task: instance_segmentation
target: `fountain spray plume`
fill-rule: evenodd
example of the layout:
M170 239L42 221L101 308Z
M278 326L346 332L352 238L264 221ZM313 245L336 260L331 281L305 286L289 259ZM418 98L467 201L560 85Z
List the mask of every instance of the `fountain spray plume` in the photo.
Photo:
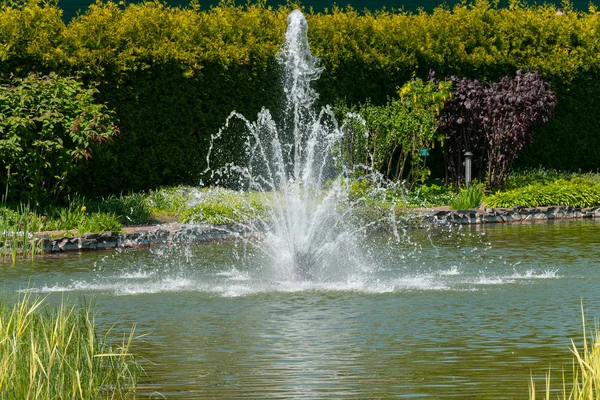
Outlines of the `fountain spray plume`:
M353 272L349 264L358 265L357 238L364 229L355 223L349 197L349 180L336 156L344 131L344 125L339 125L329 105L319 110L315 105L318 95L312 86L322 72L318 59L311 55L307 36L308 26L302 12L295 10L288 17L284 43L277 57L282 71L282 83L285 96L282 121L277 123L268 109L263 108L254 122L233 111L221 130L213 137L207 160L210 167L211 156L216 153L233 121L241 121L245 125L244 160L240 163L230 162L223 166L210 171L212 180L218 184L221 180L229 182L235 181L236 185L259 196L264 209L262 213L252 213L242 224L246 233L261 239L254 244L269 257L275 272L283 279L310 281L337 280Z

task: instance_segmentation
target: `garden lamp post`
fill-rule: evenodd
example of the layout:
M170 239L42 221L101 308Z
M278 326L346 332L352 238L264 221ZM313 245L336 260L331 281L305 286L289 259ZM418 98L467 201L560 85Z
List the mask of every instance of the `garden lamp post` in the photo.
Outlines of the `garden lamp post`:
M471 183L471 176L472 172L471 168L472 162L472 158L473 154L471 152L467 151L464 155L465 156L465 160L464 164L465 168L465 187L469 187Z

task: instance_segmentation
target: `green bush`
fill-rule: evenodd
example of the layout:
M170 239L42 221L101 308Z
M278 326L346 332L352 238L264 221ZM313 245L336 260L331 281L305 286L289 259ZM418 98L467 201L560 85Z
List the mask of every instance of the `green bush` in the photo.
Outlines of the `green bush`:
M577 207L590 207L600 205L600 184L591 185L588 183L576 183L563 180L558 180L550 184L535 184L524 187L497 193L486 197L484 201L487 207L512 207L516 206L533 207L563 205Z
M105 106L97 103L93 96L98 92L93 88L86 88L82 83L71 77L61 77L55 74L45 75L30 74L24 78L11 76L8 83L0 86L0 171L0 183L4 186L9 197L20 199L27 197L37 203L50 197L55 200L67 186L67 179L78 163L86 161L91 157L96 145L110 140L119 132L112 120L111 113Z
M438 130L438 117L445 103L451 96L451 82L436 82L431 81L425 82L420 79L412 79L398 90L398 97L390 98L385 106L376 106L368 102L351 111L364 119L364 126L360 120L348 125L346 143L342 144L342 154L348 167L352 169L361 162L382 173L391 180L400 181L405 178L410 186L429 178L430 172L420 154L422 149L427 151L445 138ZM346 108L342 107L338 114L346 113Z

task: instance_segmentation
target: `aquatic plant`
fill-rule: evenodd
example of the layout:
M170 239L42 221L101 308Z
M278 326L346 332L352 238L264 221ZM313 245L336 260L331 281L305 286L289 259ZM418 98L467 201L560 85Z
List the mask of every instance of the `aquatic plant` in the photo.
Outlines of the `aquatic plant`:
M11 307L5 302L0 302L0 399L5 400L35 399L39 400L72 399L88 400L93 399L120 399L127 398L134 394L141 369L130 352L130 346L134 337L135 328L119 342L114 342L110 337L110 330L103 336L99 336L92 309L89 304L81 307L70 306L64 301L55 309L47 305L45 299L34 298L27 293L20 297L17 303Z
M33 258L37 254L42 253L42 241L37 238L36 234L45 223L36 213L30 211L28 206L21 204L18 211L12 210L4 207L0 207L0 256L2 260L9 259L12 265L16 264L18 258Z
M600 399L600 329L597 324L589 336L583 306L581 309L583 348L579 348L572 339L570 349L573 354L572 377L572 382L567 383L564 371L563 376L562 387L559 393L556 393L556 398L560 400L596 400ZM545 388L545 398L549 400L553 392L551 385L550 372L546 373ZM536 396L534 380L532 376L529 386L529 400L535 400Z

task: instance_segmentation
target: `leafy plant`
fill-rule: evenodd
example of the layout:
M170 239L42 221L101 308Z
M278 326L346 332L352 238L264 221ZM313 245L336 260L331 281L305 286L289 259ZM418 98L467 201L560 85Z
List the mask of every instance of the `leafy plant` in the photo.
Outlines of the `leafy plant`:
M473 184L467 188L461 190L458 196L450 202L450 207L455 210L462 210L466 209L479 208L484 196L483 189L481 185L477 185Z
M56 199L67 187L67 178L79 162L87 160L92 156L94 145L111 140L119 132L112 120L112 113L103 105L96 103L94 96L98 91L93 88L86 88L82 83L71 77L61 77L52 73L47 75L30 74L23 79L12 75L6 84L0 84L0 164L4 173L0 175L0 181L12 196L28 197L38 203L49 198Z
M577 207L590 207L600 205L600 184L592 185L581 183L575 183L563 180L558 180L550 184L535 184L524 187L511 190L498 192L485 198L485 204L489 207L512 207L516 206L531 207L562 205Z
M556 98L548 83L543 80L539 72L524 73L518 70L514 78L504 77L497 83L486 85L478 81L465 78L452 78L454 94L453 100L446 105L442 117L441 129L448 137L448 144L445 149L445 158L451 181L458 186L462 169L462 162L465 150L472 152L481 173L485 171L487 179L487 187L502 186L511 167L525 145L531 141L534 126L547 123L556 104Z
M375 106L367 103L358 107L357 112L364 120L364 128L361 130L361 124L349 124L347 144L342 146L342 155L350 169L356 168L355 161L370 165L373 170L381 171L388 178L399 181L406 177L410 185L423 181L431 174L419 152L423 149L428 151L444 138L438 131L438 116L444 104L451 96L451 82L425 82L420 79L413 79L400 88L397 99L390 99L385 106ZM362 138L366 129L366 141Z
M455 192L447 186L435 184L422 184L424 185L419 185L413 188L406 198L408 205L419 207L432 207L449 205L456 197Z
M171 188L165 188L155 191L150 191L148 195L148 200L153 211L169 212L175 215L183 212L187 207L187 202L190 198L189 193L192 189L178 186Z
M150 202L147 196L143 193L130 193L132 194L117 196L112 195L101 200L98 204L98 209L104 213L116 215L119 221L125 225L131 225L147 223L151 220L152 215Z
M80 221L76 228L81 235L88 232L96 233L107 232L117 232L121 230L122 226L120 219L113 214L101 213L97 212L86 215L84 219Z
M262 217L265 211L264 198L256 195L252 192L247 192L218 189L213 189L202 192L202 196L196 204L186 209L181 216L182 223L205 223L219 225L239 223Z
M600 183L600 174L596 173L587 173L567 171L552 170L545 168L538 168L534 169L529 169L512 171L508 174L506 182L503 189L508 190L516 189L535 184L551 184L559 180L590 185L592 186Z

